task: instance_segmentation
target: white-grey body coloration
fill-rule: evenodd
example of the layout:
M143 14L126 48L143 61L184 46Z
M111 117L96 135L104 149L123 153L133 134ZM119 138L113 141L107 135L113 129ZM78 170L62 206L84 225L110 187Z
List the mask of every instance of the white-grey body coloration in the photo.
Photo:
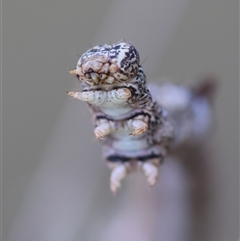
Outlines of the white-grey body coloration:
M76 69L69 72L75 74L82 83L82 92L68 92L68 94L76 99L88 102L92 114L95 127L94 132L95 136L99 139L103 147L103 155L112 170L110 181L111 191L116 192L127 173L137 168L141 168L146 176L148 182L151 186L155 184L158 176L158 167L170 148L173 148L180 145L187 140L193 141L196 139L208 129L211 119L211 114L208 103L205 97L199 97L186 88L175 85L150 86L151 92L146 83L146 78L142 69L139 63L139 55L135 48L130 43L120 42L112 45L100 45L93 48L84 53L79 60ZM203 115L199 111L206 111Z

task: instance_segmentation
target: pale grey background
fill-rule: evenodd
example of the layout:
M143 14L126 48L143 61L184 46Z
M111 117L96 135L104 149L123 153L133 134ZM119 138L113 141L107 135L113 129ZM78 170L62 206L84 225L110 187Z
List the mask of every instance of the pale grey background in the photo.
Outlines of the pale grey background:
M143 1L113 1L107 0L93 1L65 1L59 0L45 1L10 0L3 2L3 165L3 237L11 241L16 237L21 240L91 240L91 224L101 229L94 221L99 212L98 223L108 218L104 215L110 207L114 211L124 197L124 192L129 189L126 184L117 198L112 198L108 188L108 177L109 173L100 156L100 148L97 142L93 141L92 128L86 106L82 103L74 101L66 96L66 91L80 89L76 79L68 74L68 70L74 67L80 54L95 44L114 42L124 38L134 44L139 51L142 60L147 59L142 65L152 81L159 81L160 77L167 77L175 82L193 84L194 78L208 72L215 73L220 77L214 104L216 117L216 128L210 141L209 156L206 169L208 180L203 180L208 193L203 216L196 219L200 227L192 240L203 241L235 241L238 237L239 215L238 208L239 188L238 183L239 167L239 57L239 9L237 0ZM74 206L74 202L80 203L81 199L71 195L79 190L86 199L92 201L85 206L81 206L82 210L78 215L84 220L76 222L76 234L72 231L72 238L61 233L61 238L38 238L46 229L34 229L46 220L38 215L26 217L33 196L40 202L39 209L46 204L52 211L56 206L55 199L47 200L41 195L42 189L53 182L62 187L55 195L55 188L47 190L54 196L66 195L66 206ZM61 232L56 223L63 217L54 216L52 222L57 225L49 228ZM72 190L66 190L64 186L66 182L73 183ZM39 185L37 180L44 180L47 182ZM58 176L63 177L59 185ZM71 227L71 220L65 220ZM97 183L101 183L100 187L93 186ZM89 215L84 210L92 210ZM22 222L26 230L19 225ZM200 176L200 181L206 177ZM57 145L56 138L61 144ZM73 213L79 212L73 209ZM42 175L47 177L42 179Z

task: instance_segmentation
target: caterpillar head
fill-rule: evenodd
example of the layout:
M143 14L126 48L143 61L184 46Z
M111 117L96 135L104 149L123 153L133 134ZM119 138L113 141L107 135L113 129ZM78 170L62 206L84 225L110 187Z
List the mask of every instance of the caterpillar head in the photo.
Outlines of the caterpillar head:
M134 46L128 43L121 42L111 45L99 45L94 47L83 54L80 58L75 69L69 72L72 74L75 74L81 81L91 85L112 84L116 82L123 82L133 77L137 74L139 66L139 55L137 51Z

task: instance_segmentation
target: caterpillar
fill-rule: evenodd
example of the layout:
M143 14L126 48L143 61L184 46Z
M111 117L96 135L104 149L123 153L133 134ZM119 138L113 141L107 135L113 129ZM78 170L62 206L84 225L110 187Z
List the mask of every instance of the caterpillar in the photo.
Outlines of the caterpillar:
M154 185L158 178L158 168L170 151L186 142L191 142L201 138L209 128L211 121L211 113L210 106L206 97L198 92L186 87L173 84L165 84L161 86L155 85L147 85L146 77L140 64L140 59L138 51L132 44L124 42L119 42L111 45L106 44L96 46L90 49L83 54L78 61L76 68L70 71L70 74L75 74L82 86L82 91L76 92L67 92L69 96L82 101L87 102L93 118L94 130L94 135L101 143L103 152L103 156L111 170L110 181L110 188L113 193L116 193L126 175L134 170L142 170L150 186Z

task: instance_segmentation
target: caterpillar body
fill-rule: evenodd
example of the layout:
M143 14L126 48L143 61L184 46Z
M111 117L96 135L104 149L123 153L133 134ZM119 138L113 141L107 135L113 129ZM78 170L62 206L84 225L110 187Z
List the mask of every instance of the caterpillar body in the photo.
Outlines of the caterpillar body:
M70 71L71 74L75 74L81 83L82 87L82 91L78 92L68 92L69 95L76 99L87 102L93 116L94 130L95 137L100 140L103 148L103 156L111 170L110 183L111 192L115 193L121 185L121 182L128 173L136 169L141 169L146 177L150 187L156 183L158 176L158 167L170 150L175 148L187 141L191 142L198 139L203 135L209 127L211 120L211 113L209 105L204 95L198 95L188 88L172 84L166 84L161 86L153 85L147 86L146 77L140 64L139 54L133 45L125 42L119 42L112 45L105 44L96 46L90 49L81 56L75 69Z

